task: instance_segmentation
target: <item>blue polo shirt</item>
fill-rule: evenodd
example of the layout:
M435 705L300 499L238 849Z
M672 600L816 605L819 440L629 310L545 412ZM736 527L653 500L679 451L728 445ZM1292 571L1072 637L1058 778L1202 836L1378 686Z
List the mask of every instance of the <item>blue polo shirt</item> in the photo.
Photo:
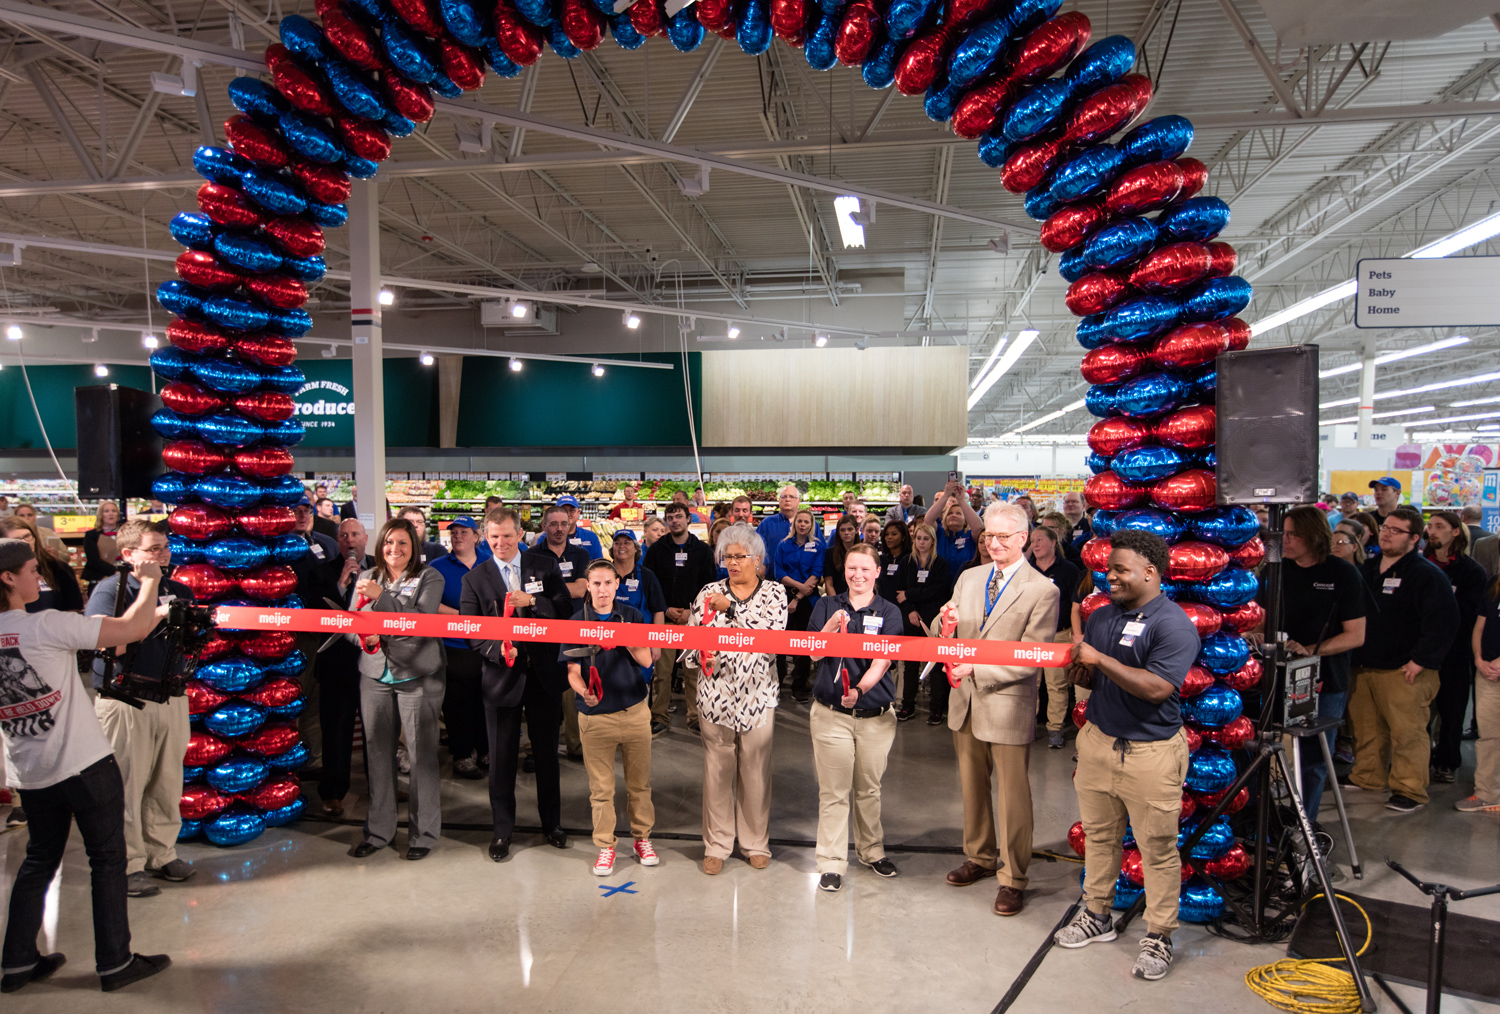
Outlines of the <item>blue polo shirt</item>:
M763 540L769 553L791 533L791 522L778 511L764 518L756 528L757 533Z
M660 583L653 572L643 567L638 559L634 574L628 578L622 579L616 592L615 601L629 605L642 614L645 622L650 623L655 613L665 611L666 605Z
M586 705L581 694L574 697L579 714L596 715L621 712L644 700L647 693L647 679L644 672L625 647L605 648L593 657L592 663L598 670L604 691L598 704L592 707ZM585 604L580 604L571 619L578 622L644 623L641 612L617 600L609 617L599 617ZM561 644L559 648L559 664L565 668L570 664L578 664L586 686L590 659L568 656L565 651L583 646L576 644Z
M569 545L583 547L590 555L590 559L598 559L606 557L597 535L590 530L577 526L574 531L568 538Z
M463 576L472 570L450 552L431 562L430 566L442 575L444 582L444 588L441 603L455 609L459 609ZM451 649L469 649L470 645L467 640L460 638L444 638L444 644ZM483 558L476 558L476 566L483 562Z
M956 575L976 556L976 538L967 525L956 534L949 533L944 526L939 525L937 529L936 551L948 563L950 572Z
M822 577L826 544L813 534L805 543L799 545L794 539L787 538L774 545L771 554L770 576L778 581L783 577L790 577L798 581L805 581L812 577ZM819 597L816 593L807 598L809 605L815 605Z

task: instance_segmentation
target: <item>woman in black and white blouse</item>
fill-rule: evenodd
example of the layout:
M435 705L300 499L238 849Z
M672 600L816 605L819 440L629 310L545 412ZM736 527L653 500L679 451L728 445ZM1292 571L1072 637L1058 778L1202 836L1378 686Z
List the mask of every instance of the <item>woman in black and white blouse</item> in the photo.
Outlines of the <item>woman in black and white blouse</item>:
M700 734L704 747L703 805L704 873L718 874L737 841L752 868L763 869L770 863L769 832L771 753L774 718L779 696L774 654L753 652L712 652L703 660L697 650L685 652L682 664L701 668L697 689ZM749 525L740 523L723 530L715 547L718 566L727 570L728 578L708 584L697 594L692 607L692 623L701 623L706 606L716 611L709 626L780 630L787 626L787 597L781 584L758 576L767 556L764 542Z

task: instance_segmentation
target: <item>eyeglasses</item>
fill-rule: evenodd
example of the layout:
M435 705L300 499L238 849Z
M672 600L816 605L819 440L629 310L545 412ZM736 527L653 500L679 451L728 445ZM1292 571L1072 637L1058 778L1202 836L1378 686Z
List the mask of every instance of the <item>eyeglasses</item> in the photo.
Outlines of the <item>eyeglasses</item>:
M1382 532L1386 532L1394 534L1409 535L1413 534L1410 530L1392 526L1388 523L1384 523L1379 526L1378 530Z
M1351 546L1355 545L1354 541L1348 538L1336 538L1332 540L1332 545L1346 545Z
M725 563L734 562L743 562L749 560L751 557L747 554L726 554L723 558Z
M998 533L984 532L982 538L985 540L1003 542L1013 537L1020 536L1024 536L1028 533L1022 532Z

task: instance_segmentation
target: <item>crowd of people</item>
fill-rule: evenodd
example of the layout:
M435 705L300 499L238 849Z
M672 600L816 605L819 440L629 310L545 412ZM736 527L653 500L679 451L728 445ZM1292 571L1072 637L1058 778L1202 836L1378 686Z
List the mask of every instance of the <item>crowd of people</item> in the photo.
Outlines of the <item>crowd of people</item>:
M1030 497L984 506L952 480L924 506L909 485L882 518L851 496L828 537L792 484L778 491L778 510L755 523L748 497L710 508L683 496L602 545L571 496L547 506L531 544L520 515L498 502L449 524L449 546L430 541L424 512L404 507L373 539L355 515L322 532L317 498L295 506L296 532L310 547L295 569L307 605L355 610L1068 643L1069 663L1052 667L953 664L942 668L831 656L409 636L298 636L306 653L304 739L321 760L317 802L327 817L343 816L360 721L370 802L354 859L397 846L399 801L409 806L404 858L423 860L441 839L441 732L456 778L487 780L493 822L487 857L504 863L515 845L518 775L533 775L544 842L567 849L561 817L560 758L581 759L590 788L597 876L617 866L616 755L623 767L630 856L654 867L651 750L678 710L702 743L702 872L718 875L737 850L755 870L770 864L771 759L775 712L786 695L807 708L819 802L815 857L821 891L843 888L851 823L857 861L882 878L900 875L884 851L880 786L899 723L912 719L925 681L929 724L950 728L963 807L963 862L945 878L957 888L996 878L995 914L1008 917L1024 910L1034 831L1028 765L1040 722L1051 749L1063 749L1074 701L1087 701L1074 781L1087 844L1083 909L1056 937L1065 949L1114 938L1108 919L1127 821L1142 855L1148 922L1134 974L1156 980L1170 969L1178 898L1177 812L1188 755L1178 692L1199 651L1188 615L1161 592L1170 567L1165 542L1148 532L1115 531L1105 576L1110 601L1083 619L1082 602L1102 581L1079 558L1094 529L1080 493L1040 512ZM57 667L74 650L115 644L124 653L159 651L148 634L165 602L191 593L161 576L171 564L166 525L101 511L92 552L132 563L132 574L101 573L86 597L28 517L0 518L0 674L7 676L0 716L10 774L31 820L31 841L13 893L3 961L6 991L49 973L55 959L35 950L41 898L75 817L95 868L97 966L107 990L161 970L166 956L130 955L122 898L146 896L194 874L175 851L188 711L183 698L140 708L100 692L86 717L88 696ZM1500 588L1493 547L1470 515L1402 507L1394 478L1371 483L1375 508L1296 506L1283 516L1283 636L1290 652L1322 657L1321 715L1344 719L1353 744L1344 789L1384 793L1388 809L1408 814L1427 803L1429 783L1456 780L1471 694L1478 734L1473 793L1456 804L1461 812L1500 811ZM1330 771L1304 740L1303 796L1314 818ZM42 697L81 748L63 750L32 717ZM112 659L95 663L94 688L102 688Z

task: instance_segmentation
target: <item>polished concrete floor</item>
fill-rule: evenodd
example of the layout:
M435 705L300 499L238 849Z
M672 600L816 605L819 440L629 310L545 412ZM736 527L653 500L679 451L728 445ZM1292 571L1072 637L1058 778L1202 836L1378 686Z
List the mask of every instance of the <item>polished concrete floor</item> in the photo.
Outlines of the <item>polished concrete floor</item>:
M5 998L5 1010L46 1012L501 1011L731 1012L990 1011L1078 892L1078 864L1035 859L1025 912L1005 920L992 915L993 887L951 888L942 876L961 860L951 853L901 852L903 845L958 847L961 810L948 731L925 726L923 716L900 727L884 783L885 833L901 876L886 881L855 865L840 894L819 893L811 848L777 845L770 868L757 872L735 857L716 878L702 874L698 841L657 838L663 864L648 870L623 857L609 879L590 875L595 852L585 834L563 852L520 834L508 863L488 862L485 831L450 830L428 860L409 864L393 849L359 862L344 854L360 838L358 825L306 820L230 850L195 842L181 850L200 875L130 904L135 950L171 953L175 966L158 977L106 997L93 974L87 862L75 836L60 875L44 929L43 949L66 951L71 961L54 978ZM1242 984L1246 969L1284 957L1282 946L1247 947L1187 925L1176 935L1176 963L1167 980L1150 984L1129 978L1142 927L1136 923L1122 940L1071 952L1053 949L1013 1009L1018 1012L1134 1009L1226 1012L1271 1010ZM1416 904L1422 899L1380 863L1384 854L1398 858L1420 875L1472 887L1500 880L1500 815L1458 815L1450 804L1471 790L1460 784L1435 787L1433 805L1411 816L1390 813L1375 798L1349 801L1365 880L1352 881L1340 846L1338 876L1347 890ZM777 716L772 837L807 842L816 832L816 795L806 710L788 700ZM699 832L701 754L679 713L652 753L658 834ZM1044 738L1032 751L1037 848L1067 853L1064 834L1076 817L1069 750L1047 750ZM444 781L444 823L487 825L484 782ZM563 762L564 820L569 829L589 826L586 778L580 763ZM6 890L24 850L25 831L0 836L0 881ZM1461 903L1466 914L1500 919L1500 897ZM1487 1011L1488 1005L1445 996L1444 1011ZM535 822L534 796L528 784L521 791L520 821ZM1422 991L1397 986L1406 1003L1420 1010Z

